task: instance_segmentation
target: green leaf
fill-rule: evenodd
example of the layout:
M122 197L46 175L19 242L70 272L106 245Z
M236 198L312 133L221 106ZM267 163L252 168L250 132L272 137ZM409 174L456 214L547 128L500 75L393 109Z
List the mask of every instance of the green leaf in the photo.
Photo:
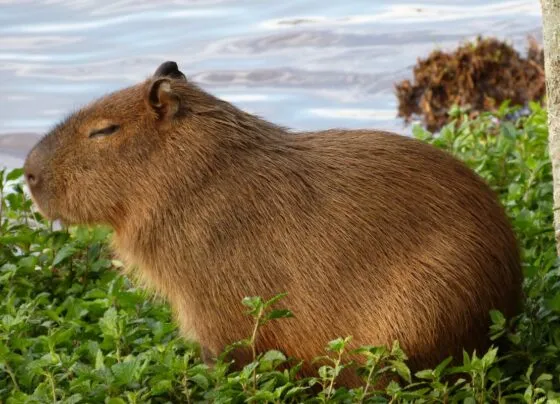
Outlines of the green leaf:
M548 309L558 312L560 312L560 293L559 293L555 295L546 299L545 298L545 303Z
M73 395L65 399L63 403L66 404L76 404L82 401L83 400L83 396L80 394L73 394Z
M0 272L10 272L14 273L17 271L17 267L15 264L11 263L6 263L1 266L0 267Z
M337 339L330 341L327 346L328 350L334 352L338 353L342 351L345 347L347 342L347 340L342 338L337 338Z
M275 398L275 395L271 392L269 391L259 390L255 392L253 396L248 399L247 402L253 402L258 401L259 403L262 399L263 402L274 402Z
M392 367L397 373L400 376L404 379L409 382L411 381L411 374L410 370L404 362L396 361L390 361L390 363Z
M425 369L427 370L422 370L415 373L415 376L421 379L425 379L430 380L434 379L434 371L433 371L429 369Z
M63 247L56 253L56 254L52 264L52 266L56 266L60 264L66 260L74 255L77 251L78 250L71 245L67 245Z
M553 380L553 376L552 375L547 373L543 373L536 379L535 384L537 385L541 383L542 382L548 381L552 381Z
M28 256L21 258L18 262L18 266L23 269L31 270L35 270L35 268L37 264L37 257L35 256Z
M106 402L108 404L127 404L122 398L114 397L113 398L109 398Z
M533 397L533 388L530 384L526 389L524 393L524 397L525 401L529 403L533 401L532 399Z
M453 357L448 357L437 366L434 370L434 374L438 379L453 359Z
M102 369L105 367L104 362L104 357L102 351L99 349L98 349L96 354L95 365L95 369L97 370Z
M318 369L318 373L321 379L328 379L332 373L332 367L328 366L324 365L326 366L322 366Z
M136 293L133 293L124 291L117 294L118 304L123 307L135 307L136 305L141 303L145 301L144 297Z
M506 320L504 316L500 311L496 310L491 310L490 312L490 316L493 323L498 325L502 326L506 324Z
M110 308L106 310L103 317L99 321L99 325L104 335L109 336L115 338L119 338L118 326L117 322L118 318L117 312L114 307L110 307Z
M264 303L265 308L267 308L271 306L279 300L287 296L287 293L280 293L270 299Z
M502 136L513 139L517 136L518 132L514 125L510 122L504 122L501 127L502 131Z
M242 304L250 308L253 313L259 311L263 304L261 298L257 296L253 296L255 297L246 297L242 299Z
M269 350L263 355L262 360L267 361L285 361L286 359L285 355L280 351L276 350Z
M494 362L495 361L497 356L498 348L492 348L494 349L490 349L481 359L481 361L485 366L486 368L490 367Z
M7 181L11 181L20 179L23 175L23 169L21 168L17 168L12 170L6 175L6 177Z
M207 390L210 384L208 377L201 373L196 373L196 374L189 376L189 380L196 384L197 386L203 390Z
M391 396L395 396L396 395L402 390L399 384L394 381L390 381L386 389L388 394Z
M293 315L291 311L286 309L279 309L277 310L273 310L267 314L266 318L270 320L274 319L285 318L293 317Z
M293 387L288 390L285 395L285 399L286 399L297 396L299 393L304 391L308 389L308 387L298 386L294 387Z
M159 395L172 391L172 384L171 380L161 380L151 387L151 395L155 396Z
M67 329L61 328L57 330L51 335L51 337L52 341L57 345L65 342L69 342L73 336L74 336L75 332L74 328L69 328Z
M123 362L114 364L111 368L112 373L115 377L115 382L119 385L127 385L131 383L135 379L136 375L136 371L138 367L138 363L137 359L133 358Z

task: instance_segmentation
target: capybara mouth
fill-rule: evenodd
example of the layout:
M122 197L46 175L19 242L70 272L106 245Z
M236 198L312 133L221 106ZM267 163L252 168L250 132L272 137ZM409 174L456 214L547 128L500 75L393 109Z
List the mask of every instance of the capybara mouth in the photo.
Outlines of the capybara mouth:
M31 190L26 180L26 184L29 190L28 193L31 200L36 211L47 220L52 221L62 220L61 215L53 208L53 204L49 201L44 200L44 198L38 195Z
M41 214L45 219L53 221L53 220L57 220L57 216L50 208L49 210L49 205L45 203L38 203L37 198L31 194L31 199L35 208L37 212Z

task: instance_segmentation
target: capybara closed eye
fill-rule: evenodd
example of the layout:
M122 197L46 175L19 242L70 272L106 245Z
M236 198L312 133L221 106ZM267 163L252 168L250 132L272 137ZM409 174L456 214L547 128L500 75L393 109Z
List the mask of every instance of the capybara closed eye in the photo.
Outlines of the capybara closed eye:
M257 350L277 349L307 362L302 374L310 375L314 370L310 359L323 354L328 341L351 334L353 346L391 344L397 338L408 355L412 370L434 366L450 355L461 360L463 350L481 352L488 347L489 310L498 309L508 317L516 314L520 304L522 275L515 237L503 209L491 189L467 166L445 152L423 142L396 134L372 130L334 130L294 133L241 110L193 85L173 62L165 62L146 81L102 97L66 118L32 149L25 164L26 176L35 203L47 217L73 224L107 224L114 228L114 249L127 264L131 275L168 299L184 334L200 341L208 355L217 355L226 345L251 335L253 323L240 302L246 296L261 296L266 299L283 292L289 293L281 304L291 309L296 316L264 326L257 340ZM251 358L233 353L239 366ZM344 383L357 383L355 376L345 375Z

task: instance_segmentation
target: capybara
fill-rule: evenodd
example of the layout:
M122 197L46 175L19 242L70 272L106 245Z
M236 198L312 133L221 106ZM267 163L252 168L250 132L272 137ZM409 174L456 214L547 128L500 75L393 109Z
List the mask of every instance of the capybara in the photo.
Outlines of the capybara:
M411 371L434 366L451 355L461 360L463 350L481 352L489 347L489 310L498 309L508 318L516 314L522 298L522 275L516 239L503 209L489 186L466 165L446 152L416 139L383 131L338 129L298 133L270 123L210 94L188 80L173 61L161 64L152 76L141 83L107 95L73 113L51 130L29 153L24 167L26 180L37 208L47 217L68 224L109 225L114 229L113 246L133 276L170 301L184 335L199 341L209 357L219 354L227 344L251 336L253 321L241 302L245 296L260 296L265 299L287 291L281 305L292 310L295 317L276 321L262 328L255 344L258 352L274 348L305 362L303 376L315 374L311 359L324 354L327 343L338 337L352 336L353 346L390 344L398 339L408 356ZM252 359L241 350L231 355L239 367ZM340 381L349 385L360 382L355 373Z

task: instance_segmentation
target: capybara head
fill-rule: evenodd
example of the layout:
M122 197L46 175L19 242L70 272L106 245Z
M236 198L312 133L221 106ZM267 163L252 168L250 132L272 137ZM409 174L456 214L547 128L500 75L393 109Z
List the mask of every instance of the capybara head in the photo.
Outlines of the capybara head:
M137 214L141 210L137 199L155 184L152 179L159 173L166 170L167 160L161 157L161 151L168 146L174 134L169 128L176 126L189 133L183 145L188 148L189 142L196 143L196 138L204 135L199 128L208 126L208 118L217 107L227 110L231 106L201 91L187 80L175 62L164 62L152 76L141 84L129 87L101 98L72 114L50 131L30 152L24 165L25 177L36 205L45 216L70 224L78 223L93 224L99 223L117 225L120 220L128 214L133 204ZM197 115L204 115L205 125L196 125Z

